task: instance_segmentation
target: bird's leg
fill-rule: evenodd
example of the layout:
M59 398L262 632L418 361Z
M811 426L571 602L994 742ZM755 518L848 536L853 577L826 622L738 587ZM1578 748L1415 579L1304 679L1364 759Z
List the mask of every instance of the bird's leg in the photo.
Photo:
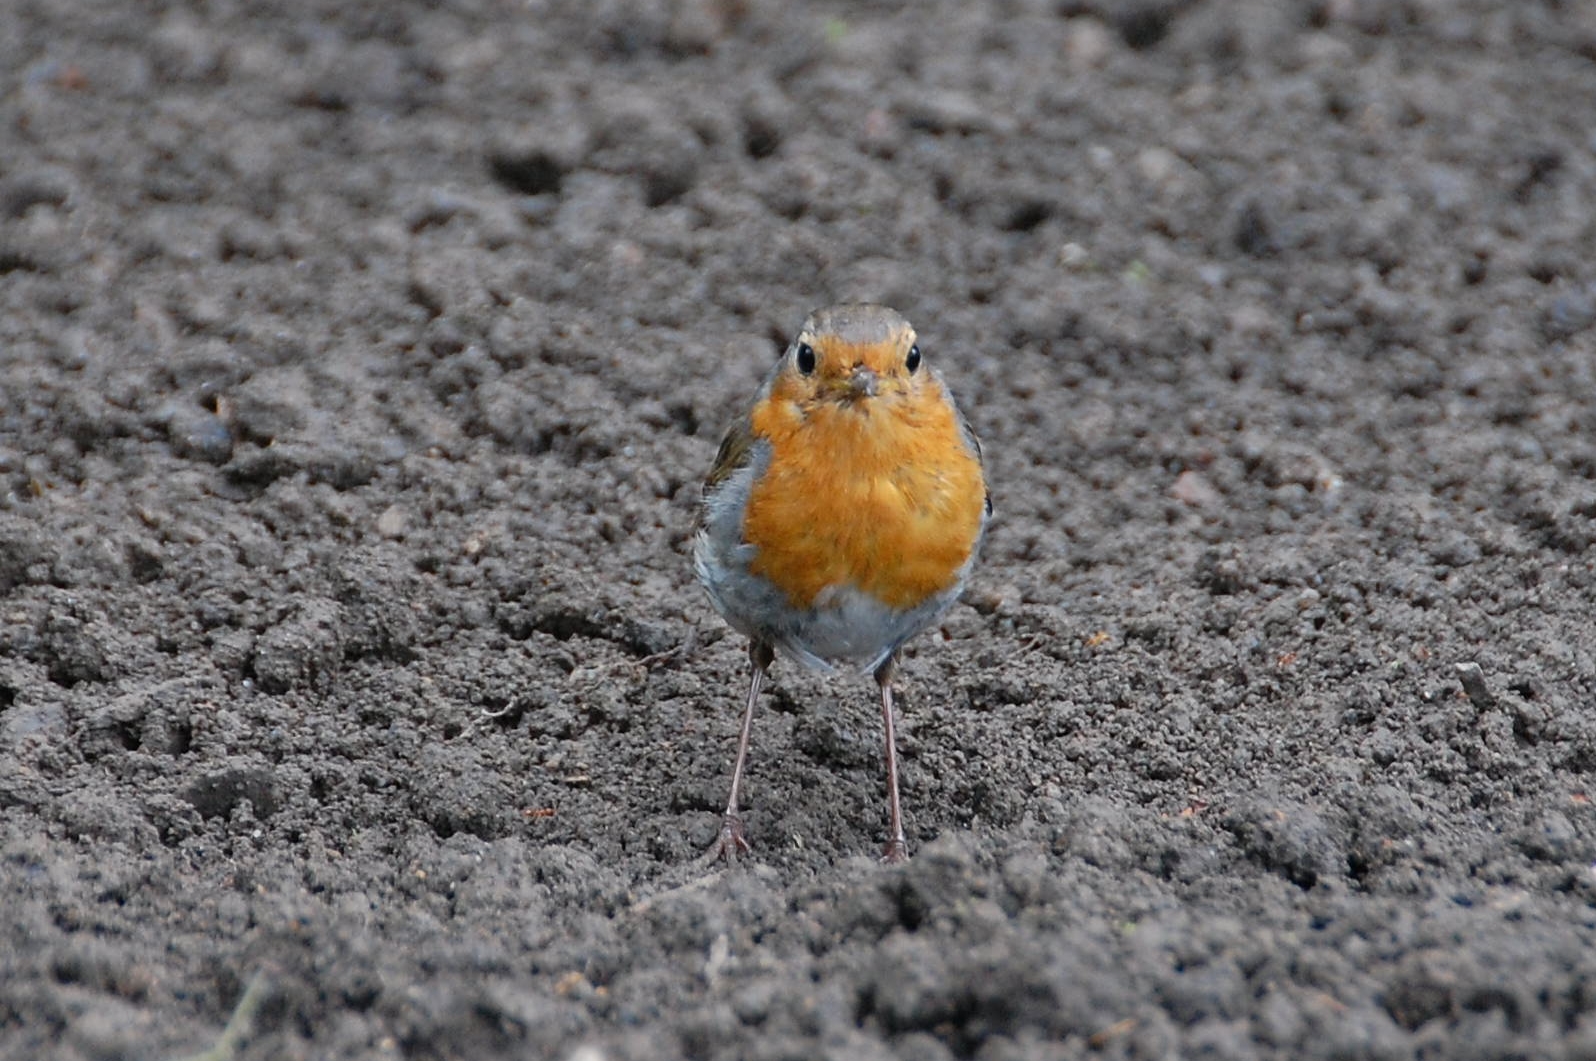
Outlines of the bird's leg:
M752 673L733 771L729 798L717 840L706 856L706 861L712 863L724 857L728 863L734 863L738 855L751 850L743 834L743 823L739 813L740 796L750 742L755 709L766 671L774 660L774 650L769 644L756 639L751 642L749 651Z
M889 808L889 838L883 849L882 862L897 863L907 860L908 852L902 821L899 789L891 681L896 668L896 653L877 668L874 675L880 689L884 736L885 759L887 775L887 792Z

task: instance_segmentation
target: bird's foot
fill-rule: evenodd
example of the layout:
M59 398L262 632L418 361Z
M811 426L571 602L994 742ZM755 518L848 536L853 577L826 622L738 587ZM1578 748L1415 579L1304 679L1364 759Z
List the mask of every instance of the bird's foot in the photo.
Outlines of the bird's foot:
M744 836L744 826L740 816L729 813L723 816L723 821L716 840L700 859L700 863L706 868L710 868L723 859L729 865L735 865L739 856L750 852L751 848Z

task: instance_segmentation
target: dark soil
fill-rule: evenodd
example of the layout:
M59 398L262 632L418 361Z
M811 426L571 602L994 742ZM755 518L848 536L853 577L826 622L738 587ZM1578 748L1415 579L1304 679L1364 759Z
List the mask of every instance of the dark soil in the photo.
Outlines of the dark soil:
M166 1061L223 1041L246 1060L364 1058L1591 1058L1596 1040L1596 7L1568 0L1030 0L812 5L743 0L151 3L16 0L0 12L0 1057ZM722 427L810 308L849 297L887 301L909 316L985 442L997 516L965 602L910 647L900 678L909 864L880 867L884 786L873 685L778 667L758 723L746 809L752 857L707 875L694 861L716 835L746 678L745 646L713 616L689 569L692 510Z

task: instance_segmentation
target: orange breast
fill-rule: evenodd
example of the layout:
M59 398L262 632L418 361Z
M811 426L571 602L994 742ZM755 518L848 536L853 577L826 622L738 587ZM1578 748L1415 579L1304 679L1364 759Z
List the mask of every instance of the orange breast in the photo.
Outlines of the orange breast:
M745 539L759 550L751 568L783 590L793 607L809 608L826 588L850 585L895 608L910 608L953 586L979 538L986 489L979 461L966 443L956 413L932 380L913 393L852 404L827 402L805 409L774 396L755 409L752 428L772 445L770 465L751 491L744 523Z

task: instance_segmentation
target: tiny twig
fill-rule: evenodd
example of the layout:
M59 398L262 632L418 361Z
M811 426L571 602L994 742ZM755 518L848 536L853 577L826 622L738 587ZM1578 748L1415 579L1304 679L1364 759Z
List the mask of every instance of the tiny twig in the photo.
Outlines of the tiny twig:
M479 718L486 720L496 720L505 717L515 710L519 703L519 699L512 699L499 709L482 708L479 712Z
M252 978L238 1002L227 1024L214 1044L209 1048L183 1058L178 1061L232 1061L251 1032L258 1012L269 992L270 981L264 970L259 970Z
M642 657L637 663L647 669L651 669L675 662L692 654L698 648L698 627L689 627L687 635L683 641L671 648Z

